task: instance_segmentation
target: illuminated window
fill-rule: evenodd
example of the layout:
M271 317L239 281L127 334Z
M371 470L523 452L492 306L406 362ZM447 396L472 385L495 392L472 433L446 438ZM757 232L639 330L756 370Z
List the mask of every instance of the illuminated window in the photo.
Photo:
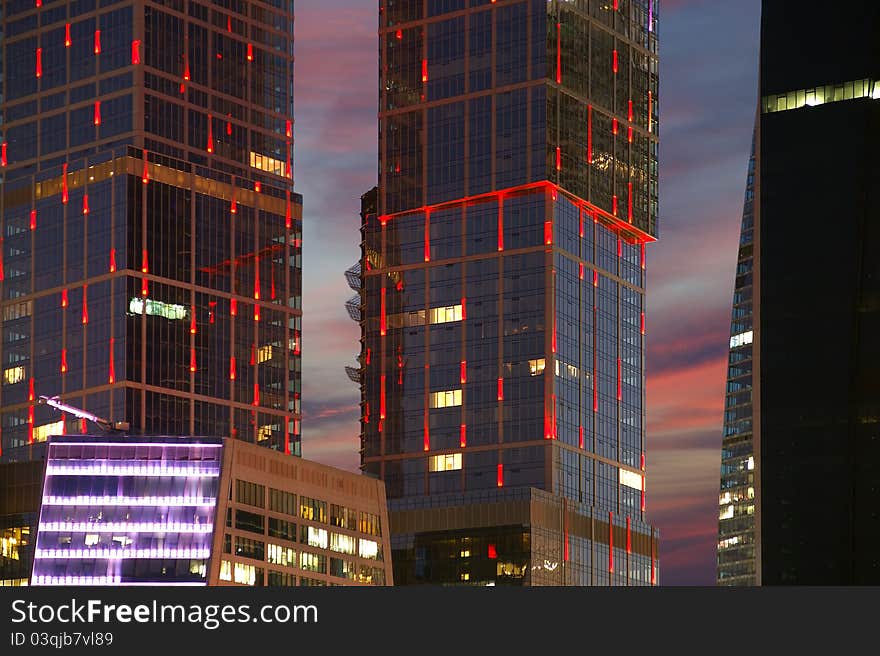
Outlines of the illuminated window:
M235 583L253 586L256 582L257 578L257 568L253 565L243 563L235 562L233 570L233 579Z
M3 321L9 321L30 316L32 313L32 301L25 301L21 302L18 302L7 305L3 308Z
M232 581L232 563L229 561L221 560L220 568L219 579L225 581Z
M379 516L372 513L366 512L359 512L358 519L358 530L362 533L377 536L382 536Z
M461 303L456 305L436 308L431 308L429 312L429 323L436 324L459 321L462 321L462 307Z
M643 490L643 477L639 474L623 469L619 469L619 484L639 490Z
M719 513L719 520L729 519L734 516L734 505L729 505L722 508Z
M64 428L64 424L63 420L59 420L59 421L34 427L33 434L34 438L34 442L45 442L50 435L59 435L63 433Z
M460 578L460 580L465 581L469 581L470 577L469 573L465 572L466 573L461 573Z
M263 425L258 428L257 435L257 441L260 442L267 440L271 438L273 433L273 425Z
M753 342L753 331L749 331L745 332L735 335L730 338L730 347L731 349L750 344Z
M326 556L302 551L300 559L300 568L304 570L323 573L326 572Z
M579 372L578 368L570 364L561 361L557 358L555 362L555 375L570 379L577 379L579 376Z
M99 534L86 534L84 540L85 546L93 546L99 543L100 539Z
M378 542L362 538L359 541L359 547L358 554L361 558L382 560L382 557L380 548Z
M301 526L301 542L313 547L324 549L328 548L328 530L309 526Z
M754 470L754 458L755 457L751 456L748 458L747 465L747 469L750 470Z
M259 348L257 354L257 362L262 363L272 359L273 353L273 349L272 345L264 345Z
M3 529L0 535L0 558L15 560L20 560L20 548L29 544L30 531L30 527L14 527Z
M431 392L429 399L429 407L434 408L441 408L461 406L462 402L462 392L461 388L456 390L451 390L435 392Z
M543 358L535 359L529 361L530 376L537 376L543 374L545 367L545 359Z
M720 548L727 548L738 545L741 541L739 536L733 536L733 537L725 539L719 541L718 546Z
M462 466L462 457L461 453L453 453L451 454L446 454L429 457L429 471L434 472L440 472L456 470L461 470Z
M300 516L305 519L327 523L327 503L313 498L302 496L300 503Z
M880 84L876 81L869 79L860 79L853 81L835 84L830 84L765 96L762 99L762 113L770 113L798 109L806 106L810 107L830 103L863 98L880 99Z
M188 318L188 309L182 305L166 303L150 299L135 298L130 299L129 306L129 313L134 314L145 314L153 316L159 316L171 320L184 320Z
M296 553L294 549L270 543L267 546L266 558L267 562L279 565L294 567L296 566Z
M285 162L262 154L250 151L250 165L254 168L276 175L284 177Z
M525 565L518 565L514 563L506 562L497 562L496 574L499 576L521 578L525 575Z
M356 539L354 537L342 534L334 533L330 533L330 550L342 553L353 555L355 552Z
M465 558L470 556L470 549L460 550L460 557Z
M3 370L3 383L7 385L17 384L25 379L25 367L20 365Z

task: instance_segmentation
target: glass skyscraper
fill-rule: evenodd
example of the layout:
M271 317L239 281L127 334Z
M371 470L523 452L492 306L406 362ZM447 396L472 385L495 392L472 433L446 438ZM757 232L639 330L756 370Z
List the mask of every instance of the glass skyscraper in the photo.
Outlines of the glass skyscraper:
M717 581L719 585L755 585L755 463L752 430L753 312L755 163L755 146L753 137L751 156L749 160L732 309L722 446L717 566Z
M359 378L362 385L362 470L385 480L389 502L396 584L645 585L657 582L657 533L646 521L644 398L645 245L656 238L658 123L657 7L653 0L469 0L383 0L380 4L379 184L374 211L362 211L362 255L357 313L362 329Z
M233 436L293 454L300 453L301 198L293 192L293 2L288 0L207 2L192 0L11 0L1 5L2 85L0 139L0 284L2 307L0 418L3 450L42 441L50 434L86 431L77 419L35 402L41 396L57 396L96 415L130 423L133 432Z
M751 330L742 325L740 353L751 352L751 391L728 388L727 430L734 420L751 423L751 436L735 446L726 434L722 467L721 531L718 557L720 582L766 585L876 585L880 580L880 557L875 546L880 535L880 520L876 508L880 477L876 464L880 458L880 353L875 336L880 326L880 225L877 221L878 147L880 140L880 58L875 45L876 26L880 23L880 4L863 0L848 4L846 12L795 11L790 2L762 2L759 111L755 142ZM748 447L753 453L754 498L732 469L740 467ZM735 524L738 512L754 505L753 529Z

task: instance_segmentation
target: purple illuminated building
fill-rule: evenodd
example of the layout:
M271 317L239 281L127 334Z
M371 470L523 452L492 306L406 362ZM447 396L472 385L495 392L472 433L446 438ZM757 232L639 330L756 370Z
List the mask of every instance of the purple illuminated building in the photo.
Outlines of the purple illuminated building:
M392 581L384 487L381 482L233 439L208 437L52 436L48 442L41 502L33 558L31 585L241 585L264 586L325 585L390 585Z

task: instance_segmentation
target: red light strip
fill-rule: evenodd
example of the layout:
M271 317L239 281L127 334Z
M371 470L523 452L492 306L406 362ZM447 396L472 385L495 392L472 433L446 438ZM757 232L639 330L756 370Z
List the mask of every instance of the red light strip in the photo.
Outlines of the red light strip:
M383 285L380 292L380 335L385 336L387 331L386 326L386 289Z
M83 288L82 306L82 310L81 323L84 325L89 323L89 319L87 303L87 289L88 285L84 285Z
M230 312L231 316L237 316L237 299L231 297L230 302Z
M593 321L593 392L593 411L598 413L598 379L597 356L597 350L595 346L597 342L597 334L598 330L597 325L597 307L593 306L593 312L594 316ZM596 277L596 273L594 270L594 285L597 279Z
M284 452L286 455L290 455L289 429L288 423L285 419L284 423L285 427L284 432Z
M465 448L467 443L466 436L466 424L460 424L460 448Z
M196 315L195 306L193 305L191 308L190 334L197 334Z
M651 541L651 586L656 585L656 580L655 557L655 546L654 541L652 536Z
M236 380L236 360L235 356L231 356L230 359L229 376L230 380Z
M28 410L28 443L29 445L34 443L34 438L33 434L34 426L34 408L32 404Z
M560 146L556 146L556 170L559 171L561 170L561 150Z
M616 75L617 74L619 70L618 59L618 53L617 49L614 49L613 54L613 71Z
M497 401L503 401L504 397L504 381L503 377L497 379Z
M466 361L462 360L460 364L460 383L464 385L467 381L467 366Z
M36 229L37 217L37 213L35 209L30 210L30 230L33 230L32 231Z
M422 82L425 83L428 81L428 64L427 59L423 59L422 62Z
M133 66L141 63L140 45L141 44L140 40L133 40L131 48L132 62Z
M503 195L498 195L498 210L497 225L498 237L497 244L498 242L497 250L500 252L504 250L504 237L503 230L504 232L503 218ZM5 156L4 161L5 163Z
M259 301L261 292L260 283L260 276L259 259L259 255L255 255L254 262L255 260L254 269L255 274L254 285L254 299Z
M622 382L621 371L622 367L620 357L617 360L617 399L622 401Z
M617 217L618 211L618 199L617 195L613 195L612 200L612 213L614 217Z
M101 50L101 41L100 37L101 31L97 29L94 34L94 46L93 50L95 55L100 54Z
M613 117L612 122L612 133L613 135L617 135L619 131L619 126L618 119Z
M622 242L619 238L617 241L617 254L618 258L622 257Z
M61 352L61 361L60 372L63 374L67 372L67 367L66 348L63 348Z
M585 273L584 263L580 262L582 263L579 263L579 279L582 280L584 279L584 271Z
M196 372L196 352L195 347L191 347L190 368L190 372L192 373Z
M498 463L497 468L497 487L503 487L504 483L503 463Z
M254 57L253 52L253 46L250 42L247 45L247 60L248 62L252 62Z
M613 550L614 546L613 539L613 512L609 511L609 573L614 574L614 561Z
M94 106L94 117L93 121L95 126L100 126L101 122L100 101L95 101Z
M424 243L424 261L429 263L430 259L430 211L426 211L425 216Z
M67 174L68 164L64 162L63 166L62 181L62 203L66 204L68 201L68 197Z
M583 449L585 444L584 441L584 429L583 425L579 425L579 448Z
M380 410L379 419L385 419L386 415L386 376L381 374L380 379Z
M628 121L631 122L633 121L633 103L632 99L628 99Z
M111 248L110 252L110 256L109 269L111 273L116 271L117 266L116 263L116 248Z
M35 72L36 78L42 78L42 48L36 48L36 68Z
M594 287L598 287L599 281L598 270L593 269L593 285Z
M212 126L213 120L212 115L208 115L207 137L207 141L206 148L208 153L213 153L214 149L214 143L213 139Z
M427 452L430 451L430 437L429 422L428 413L426 409L424 416L423 433L423 451Z
M632 182L627 182L628 192L628 220L631 224L633 220L633 187Z
M641 311L640 320L640 331L642 335L645 335L645 313Z
M235 198L233 197L231 201L230 209L230 213L234 215L235 214L237 213L237 203Z
M109 358L109 370L108 383L111 384L115 383L115 376L114 353L114 338L110 337Z
M461 301L462 311L462 320L466 320L466 297L462 297Z
M148 282L147 278L143 278L142 281L141 295L145 297L148 296Z
M553 329L551 344L551 351L554 355L557 351L557 322L554 314Z
M69 302L68 301L68 291L65 287L65 289L62 289L61 296L61 307L64 308L68 307Z
M640 257L640 265L643 270L646 268L646 259L645 255L646 255L645 251L646 251L644 242L641 244Z
M260 406L259 395L259 384L255 382L253 385L253 406Z
M65 28L65 40L64 44L66 48L71 46L71 44L70 23L66 23Z
M84 192L83 199L83 204L82 211L83 215L85 215L89 214L88 194Z
M286 203L285 226L286 229L290 229L292 225L292 217L290 196L290 192L288 189L287 194Z
M291 138L292 136L292 121L289 119L286 120L286 124L285 133L287 138Z
M4 141L0 147L0 165L6 167L8 163L7 156L7 143Z
M582 238L585 236L584 225L584 211L582 207L579 213L579 237Z
M30 377L29 382L29 388L28 401L34 401L35 397L34 386L34 379Z
M546 245L552 245L553 241L553 227L552 220L547 220L549 221L545 221L544 228L544 240Z
M149 182L148 159L148 151L145 149L143 152L143 163L142 180L143 184L147 184Z
M556 68L556 80L557 84L560 84L562 79L561 68L561 23L557 21L557 37Z
M626 521L626 550L627 554L631 554L632 550L631 541L631 521L629 516L627 516Z
M648 90L648 106L647 125L647 129L648 133L652 133L652 105L653 101L652 96L652 92Z

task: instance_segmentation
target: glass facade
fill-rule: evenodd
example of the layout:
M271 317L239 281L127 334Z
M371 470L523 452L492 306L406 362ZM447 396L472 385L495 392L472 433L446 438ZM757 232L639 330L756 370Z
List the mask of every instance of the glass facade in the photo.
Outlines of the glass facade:
M46 585L205 584L214 531L214 521L222 459L222 438L193 439L155 438L144 440L68 437L54 437L49 443L31 585Z
M75 1L46 3L4 2L2 18L2 90L0 228L0 305L2 309L0 447L7 449L44 440L49 433L86 432L80 421L34 402L40 396L60 396L68 403L114 421L129 421L134 433L229 435L292 454L300 453L301 329L301 198L293 192L293 2L223 2Z
M447 551L446 538L427 533L404 539L394 526L396 514L417 506L470 505L469 498L537 488L572 506L562 514L599 517L655 544L656 532L645 520L644 343L645 244L656 239L658 126L656 11L655 2L435 1L387 0L380 5L379 183L374 208L362 211L362 262L348 274L360 294L349 303L363 330L357 377L362 386L362 470L385 480L395 536L395 577L398 582L492 582L490 562L475 580L446 576L447 566L417 565L419 549L431 562ZM582 551L571 532L556 530L552 538L529 519L517 534L514 562L547 540L565 554L571 576L512 578L537 584L632 584L656 582L656 554L647 548L649 576L613 564L614 531L591 533L582 546L590 563L605 549L605 579L589 564L575 570L568 550ZM487 526L472 534L465 525L450 527L449 540L505 545Z
M719 585L756 585L755 509L756 503L755 452L752 427L753 411L753 348L754 336L753 313L755 168L755 140L753 136L751 157L749 161L732 309L721 463L721 478L719 502L719 527L717 559L717 581Z

